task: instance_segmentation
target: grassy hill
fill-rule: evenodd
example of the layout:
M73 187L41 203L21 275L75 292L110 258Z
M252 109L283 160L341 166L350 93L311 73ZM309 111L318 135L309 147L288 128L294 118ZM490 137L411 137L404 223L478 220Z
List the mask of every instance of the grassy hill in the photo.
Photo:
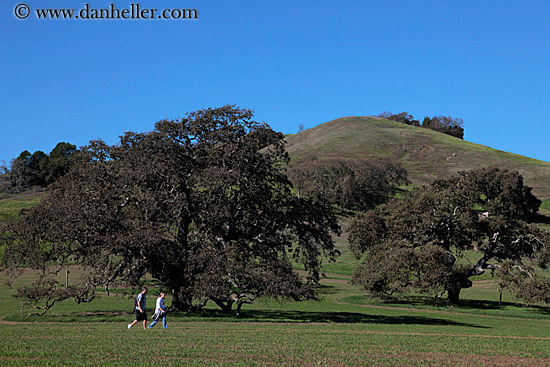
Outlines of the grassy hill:
M262 298L244 307L240 317L221 313L211 303L204 313L173 312L168 315L168 330L157 328L146 332L137 327L128 330L126 325L133 319L132 300L128 295L137 293L136 289L113 287L110 296L100 290L93 303L60 302L44 317L24 317L19 314L21 300L13 297L17 287L31 284L37 277L38 271L21 268L21 277L8 278L8 274L0 273L0 365L95 365L99 366L150 365L155 358L168 366L257 366L261 365L282 366L355 366L359 365L398 366L422 365L427 366L550 366L550 309L539 305L525 307L506 291L500 304L498 280L489 274L474 280L474 286L461 292L462 304L452 306L436 303L434 297L411 294L394 300L374 300L348 282L357 262L349 250L345 233L334 241L342 254L335 263L326 264L323 268L324 275L319 287L320 299L296 302ZM550 176L550 164L470 143L431 131L370 117L350 117L335 120L287 138L289 151L295 161L313 158L387 156L402 161L416 183L423 183L458 170L493 165L519 170L541 198L550 198L550 190L546 185ZM19 210L39 203L41 192L0 196L0 224L16 217ZM71 285L85 277L84 268L69 264ZM149 288L153 304L160 284L148 275L143 281ZM57 280L63 284L67 272L60 271ZM351 218L343 217L341 221L343 228ZM550 212L550 201L546 200L544 208ZM139 348L135 347L136 337L142 342ZM172 304L169 294L166 303ZM8 279L14 288L7 286Z
M523 176L526 184L532 187L535 194L541 199L550 199L550 163L494 149L481 145L472 143L441 133L375 117L363 116L365 117L346 117L327 122L297 134L286 136L288 150L294 162L308 159L343 158L358 158L378 156L389 157L397 160L408 170L412 183L421 184L428 183L437 178L447 176L458 171L493 166L519 171Z
M3 222L14 219L18 216L18 214L21 209L31 207L38 204L43 194L39 192L38 193L32 192L28 192L17 195L16 194L10 195L6 194L0 195L0 224Z

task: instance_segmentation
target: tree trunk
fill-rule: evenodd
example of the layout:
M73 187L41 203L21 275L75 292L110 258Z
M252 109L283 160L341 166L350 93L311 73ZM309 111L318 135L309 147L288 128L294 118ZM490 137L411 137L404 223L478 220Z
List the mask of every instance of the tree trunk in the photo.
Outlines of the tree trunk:
M224 304L224 300L213 298L211 298L223 311L228 313L229 312L232 310L232 306L234 302L235 301L229 300L230 301L225 301L226 303L225 302Z
M172 287L171 289L173 298L172 299L172 305L171 310L174 311L188 311L192 304L187 294L183 292L183 289L179 287Z
M457 304L460 302L460 297L459 299L461 289L468 288L472 287L472 281L468 279L470 275L468 271L457 271L459 272L454 272L451 276L449 284L447 288L448 297L447 299L448 303Z
M458 304L460 301L459 295L462 288L461 288L458 286L452 286L454 287L449 287L448 291L447 289L448 294L447 301L450 303L454 304Z

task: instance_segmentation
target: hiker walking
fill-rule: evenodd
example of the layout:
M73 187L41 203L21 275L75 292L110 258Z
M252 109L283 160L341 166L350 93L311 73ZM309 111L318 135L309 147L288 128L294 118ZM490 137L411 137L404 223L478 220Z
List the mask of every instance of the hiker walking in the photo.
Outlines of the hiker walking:
M135 301L136 319L130 324L128 324L128 329L129 329L134 325L140 321L143 321L143 328L146 329L147 318L146 307L146 299L147 287L143 287L141 292L139 293L135 299Z
M167 310L164 303L165 293L163 292L162 291L156 301L156 305L155 312L153 316L153 322L150 324L149 329L153 328L156 324L160 318L162 318L162 322L164 330L165 329L167 329L167 324L166 320Z

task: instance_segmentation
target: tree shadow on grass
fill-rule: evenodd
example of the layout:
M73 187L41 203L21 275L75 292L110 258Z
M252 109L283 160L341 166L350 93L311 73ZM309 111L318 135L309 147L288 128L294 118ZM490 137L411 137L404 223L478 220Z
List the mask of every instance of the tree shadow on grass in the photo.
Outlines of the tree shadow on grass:
M538 213L533 216L532 221L533 223L546 224L550 224L550 216L543 214Z
M339 292L339 290L337 287L329 285L322 285L320 284L315 286L316 289L321 296L324 295L335 294Z
M442 318L405 315L396 316L378 315L372 315L360 313L348 312L322 312L300 311L255 310L243 310L238 318L235 314L231 314L209 310L203 313L196 313L191 316L210 320L234 322L283 322L306 323L314 323L371 324L402 325L429 325L452 326L460 326L478 328L488 328L486 327L468 323L464 323ZM175 321L184 321L187 316L183 313L174 313L168 316Z
M467 309L490 310L498 310L507 308L512 307L521 307L527 309L531 314L539 315L550 316L550 307L546 306L536 305L529 305L528 307L524 305L512 302L503 302L499 306L499 303L495 301L469 300L465 300L455 307L458 309Z
M457 312L469 310L490 311L505 310L514 307L523 307L528 309L532 314L550 316L550 307L539 305L531 305L527 307L517 303L505 301L499 304L499 301L483 300L461 299L459 304L449 304L443 298L438 301L433 297L408 295L401 298L391 298L380 301L382 305L395 306L412 307L420 309L432 309L432 308L445 310L451 308ZM355 304L360 304L365 302L365 296L352 296L344 299L350 303Z

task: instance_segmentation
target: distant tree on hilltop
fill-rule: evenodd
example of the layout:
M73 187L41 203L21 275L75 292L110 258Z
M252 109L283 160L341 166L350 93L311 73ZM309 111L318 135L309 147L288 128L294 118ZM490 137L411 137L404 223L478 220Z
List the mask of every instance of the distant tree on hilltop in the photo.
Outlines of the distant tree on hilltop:
M391 113L386 111L381 114L377 115L379 117L403 123L408 125L419 126L420 126L419 122L418 120L414 120L414 117L406 112L403 112L396 114Z
M443 116L425 117L421 126L418 120L415 120L413 116L405 112L394 114L390 112L383 112L377 116L379 117L403 123L408 125L419 126L443 133L449 135L462 139L464 136L463 120L459 118L454 118L450 116Z
M454 136L458 138L463 139L464 135L463 120L459 118L454 118L450 116L435 116L431 118L427 117L423 120L422 126L448 135Z

